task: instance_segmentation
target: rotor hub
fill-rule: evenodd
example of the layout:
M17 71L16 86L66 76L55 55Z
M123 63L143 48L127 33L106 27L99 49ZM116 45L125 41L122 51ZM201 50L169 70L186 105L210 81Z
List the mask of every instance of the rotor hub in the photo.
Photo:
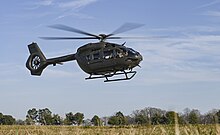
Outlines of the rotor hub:
M100 34L98 35L100 39L100 41L104 41L108 36L105 34Z

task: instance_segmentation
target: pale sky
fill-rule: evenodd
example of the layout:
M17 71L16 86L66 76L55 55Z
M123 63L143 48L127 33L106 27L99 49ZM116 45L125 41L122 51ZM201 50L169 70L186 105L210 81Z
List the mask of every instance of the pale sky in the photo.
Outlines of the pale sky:
M198 109L203 113L215 108L216 109L220 108L220 25L220 0L128 0L38 0L7 0L0 3L0 34L1 38L0 43L1 56L0 71L0 89L1 93L0 102L0 111L4 114L9 114L17 118L24 119L28 109L35 108L49 108L52 112L63 116L68 112L83 112L86 118L91 118L95 115L104 116L109 116L118 111L122 111L126 115L131 114L133 110L140 109L147 107L155 107L167 110L173 110L178 112L182 112L184 108ZM102 79L96 80L84 80L88 75L81 70L75 61L66 63L55 67L51 66L45 69L41 77L31 76L25 65L27 59L29 55L27 45L33 42L37 42L48 59L49 58L77 52L77 48L89 42L97 42L96 40L62 41L53 41L43 40L37 37L48 36L81 36L77 34L48 28L47 26L57 24L63 24L84 30L95 34L104 33L109 34L126 22L131 22L145 24L145 26L119 35L117 36L167 36L167 38L143 40L108 40L108 41L121 44L126 41L126 46L131 47L139 52L143 55L144 59L140 64L142 68L135 68L138 72L132 80L119 82L108 83L104 83Z

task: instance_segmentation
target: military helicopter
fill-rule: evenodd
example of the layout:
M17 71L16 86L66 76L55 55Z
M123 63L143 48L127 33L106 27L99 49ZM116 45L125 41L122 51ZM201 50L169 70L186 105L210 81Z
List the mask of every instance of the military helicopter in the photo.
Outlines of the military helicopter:
M76 60L80 68L85 72L89 74L89 77L85 78L87 80L92 79L105 78L104 82L108 82L125 80L129 80L134 77L137 72L132 69L138 66L140 67L139 63L144 59L141 54L133 49L125 46L125 42L122 44L118 44L114 43L106 42L106 39L125 39L142 38L140 37L117 37L113 35L115 35L127 31L138 28L142 26L142 24L126 23L120 27L110 34L101 34L97 35L86 32L75 28L60 24L49 26L51 28L72 32L85 35L88 37L39 37L47 40L61 40L98 39L100 42L92 43L88 43L78 48L76 53L54 58L47 59L37 44L33 42L28 47L30 54L28 58L26 63L26 67L30 70L32 76L33 75L40 76L45 68L49 65L55 66L64 62ZM118 77L112 77L116 75Z

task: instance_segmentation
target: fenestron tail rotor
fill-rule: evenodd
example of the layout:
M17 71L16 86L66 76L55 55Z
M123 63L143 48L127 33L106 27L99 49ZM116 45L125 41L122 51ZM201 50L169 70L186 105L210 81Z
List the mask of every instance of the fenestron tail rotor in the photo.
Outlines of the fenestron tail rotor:
M52 28L67 31L76 33L85 35L90 37L40 37L40 38L48 40L67 40L84 39L97 39L101 41L105 41L107 39L141 39L139 38L143 39L145 37L114 37L114 35L121 33L138 28L144 26L144 24L130 23L126 23L124 24L110 34L101 34L97 35L86 32L82 30L77 29L75 28L60 24L52 25L48 27Z
M35 70L36 70L40 67L41 63L41 59L40 56L36 55L32 58L31 63L31 68Z

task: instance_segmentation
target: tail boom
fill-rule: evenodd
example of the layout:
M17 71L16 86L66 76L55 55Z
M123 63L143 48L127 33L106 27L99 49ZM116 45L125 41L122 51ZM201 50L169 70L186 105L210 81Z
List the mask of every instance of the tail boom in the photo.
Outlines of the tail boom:
M26 66L30 71L32 76L33 75L40 76L45 68L49 65L53 65L55 66L57 64L62 64L62 62L64 62L71 61L76 59L75 56L75 54L72 54L64 56L48 59L47 60L43 53L40 49L38 45L36 44L38 43L30 43L32 44L28 45L28 50L29 48L30 55L27 60L26 65Z

